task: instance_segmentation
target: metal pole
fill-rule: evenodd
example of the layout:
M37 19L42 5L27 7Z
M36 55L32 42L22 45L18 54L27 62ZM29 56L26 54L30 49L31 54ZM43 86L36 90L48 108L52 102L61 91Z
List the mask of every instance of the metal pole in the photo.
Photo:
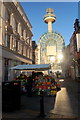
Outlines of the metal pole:
M41 91L40 94L41 95L40 98L40 117L45 117L44 108L44 98L43 91Z

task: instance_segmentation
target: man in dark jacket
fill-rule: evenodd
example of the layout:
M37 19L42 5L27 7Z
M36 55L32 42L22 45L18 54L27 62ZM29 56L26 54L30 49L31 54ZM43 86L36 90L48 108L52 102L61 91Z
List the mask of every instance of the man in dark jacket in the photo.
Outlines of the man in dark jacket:
M32 96L32 92L33 80L32 76L29 76L27 80L27 82L26 87L28 96L32 97L30 96Z

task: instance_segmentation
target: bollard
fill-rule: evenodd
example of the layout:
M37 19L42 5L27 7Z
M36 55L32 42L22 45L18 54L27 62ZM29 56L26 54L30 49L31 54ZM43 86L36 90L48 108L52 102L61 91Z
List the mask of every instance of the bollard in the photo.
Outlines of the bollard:
M45 92L41 91L40 94L40 117L45 117L44 108L44 97L43 93Z

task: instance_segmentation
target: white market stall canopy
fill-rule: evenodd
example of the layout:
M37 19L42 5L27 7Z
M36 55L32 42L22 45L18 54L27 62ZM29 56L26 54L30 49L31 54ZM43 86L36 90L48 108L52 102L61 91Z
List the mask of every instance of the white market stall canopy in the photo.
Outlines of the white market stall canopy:
M51 68L51 65L49 64L36 64L26 65L22 64L24 65L19 65L9 68L12 70L31 70L42 71L47 70Z

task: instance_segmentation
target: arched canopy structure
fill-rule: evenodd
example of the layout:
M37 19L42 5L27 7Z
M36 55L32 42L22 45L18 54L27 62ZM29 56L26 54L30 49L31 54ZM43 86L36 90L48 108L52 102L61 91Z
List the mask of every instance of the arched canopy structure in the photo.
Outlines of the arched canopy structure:
M50 55L54 55L57 56L57 54L61 53L62 54L65 43L64 45L64 39L60 33L55 32L49 33L50 32L43 34L40 38L39 42L39 46L40 50L39 48L40 56L40 63L43 64L48 63L47 58L46 57Z

